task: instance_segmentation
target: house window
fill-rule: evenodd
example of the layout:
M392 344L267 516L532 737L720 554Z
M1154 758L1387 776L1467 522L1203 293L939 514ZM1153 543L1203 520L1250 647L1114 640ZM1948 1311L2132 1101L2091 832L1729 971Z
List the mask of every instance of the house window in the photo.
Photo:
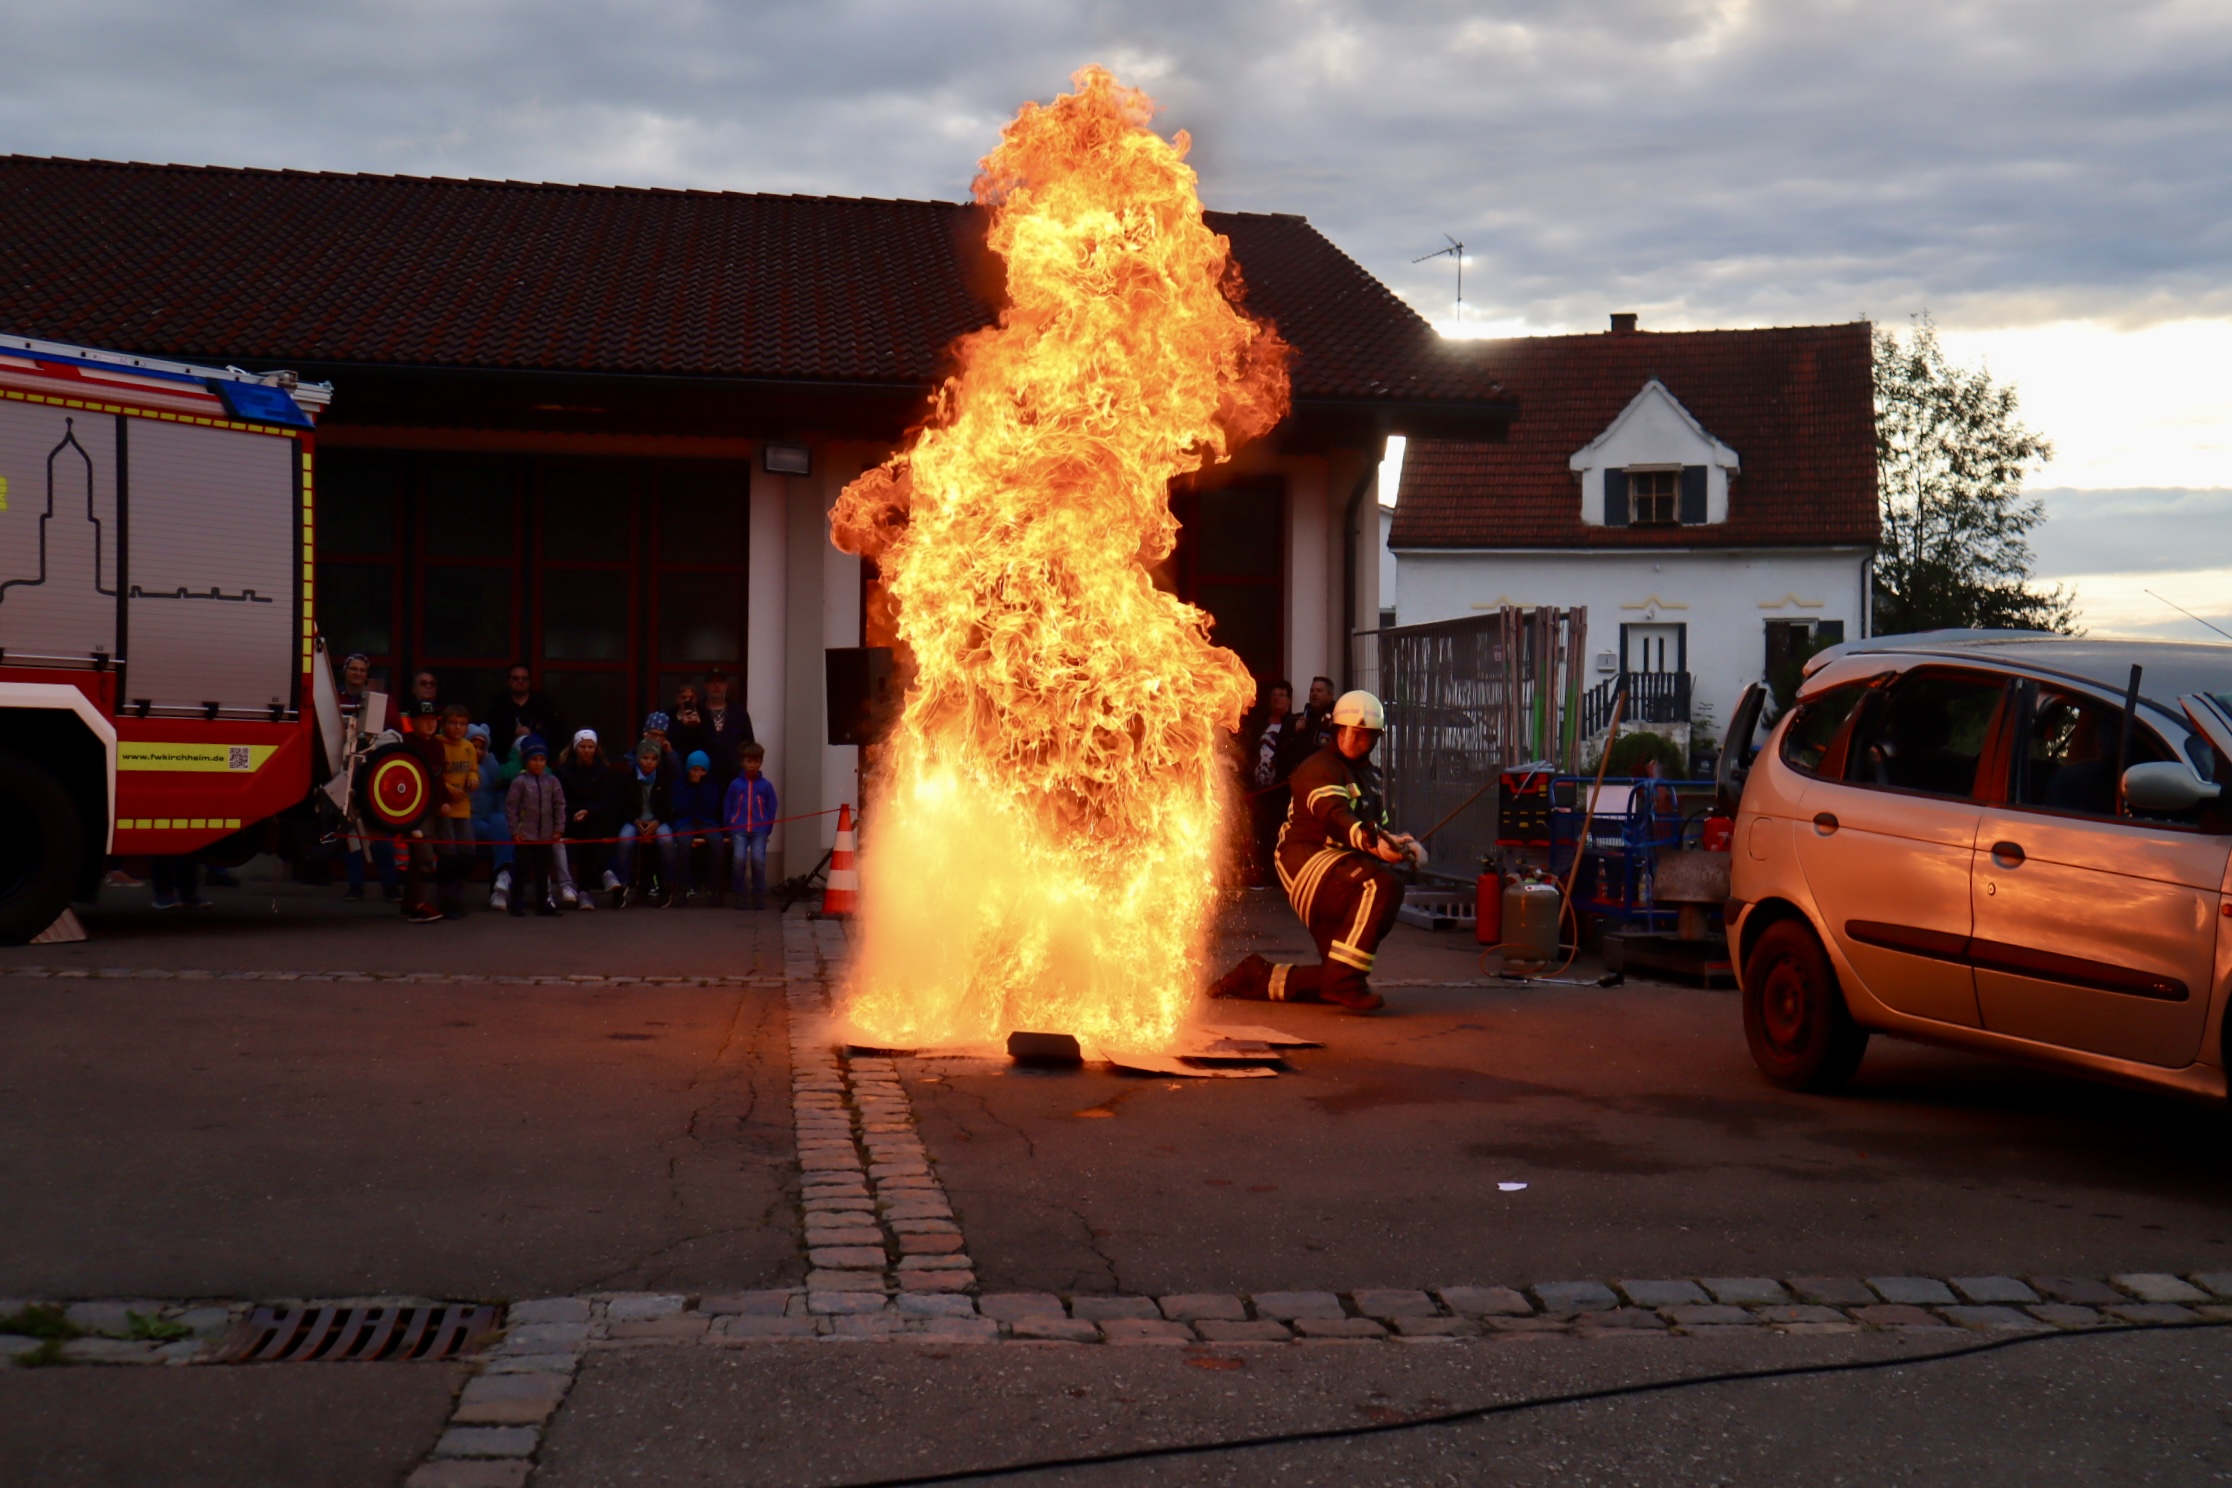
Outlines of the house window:
M1833 620L1769 620L1765 622L1765 676L1771 681L1786 671L1795 679L1796 670L1818 651L1843 642L1845 638L1843 619Z
M1631 525L1675 525L1678 520L1680 472L1675 470L1631 470L1628 474Z

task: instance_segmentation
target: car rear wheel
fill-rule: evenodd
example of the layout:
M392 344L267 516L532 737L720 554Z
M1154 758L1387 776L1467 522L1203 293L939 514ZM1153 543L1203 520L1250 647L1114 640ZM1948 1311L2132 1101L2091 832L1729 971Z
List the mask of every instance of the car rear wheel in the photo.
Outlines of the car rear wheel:
M1852 1020L1826 952L1808 926L1797 920L1784 920L1767 928L1745 961L1742 1000L1746 1037L1755 1063L1772 1083L1787 1089L1820 1093L1840 1089L1859 1068L1870 1034Z
M0 754L0 842L7 845L0 853L0 945L22 945L51 925L67 906L84 864L85 842L76 804L59 780L45 767L19 755Z

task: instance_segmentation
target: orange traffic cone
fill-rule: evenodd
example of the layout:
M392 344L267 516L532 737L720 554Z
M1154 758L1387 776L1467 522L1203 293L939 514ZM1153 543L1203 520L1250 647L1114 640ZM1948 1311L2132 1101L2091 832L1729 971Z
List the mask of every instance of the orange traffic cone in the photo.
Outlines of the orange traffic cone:
M850 804L841 806L835 842L828 870L821 912L824 917L849 915L857 909L859 884L856 860L856 843Z

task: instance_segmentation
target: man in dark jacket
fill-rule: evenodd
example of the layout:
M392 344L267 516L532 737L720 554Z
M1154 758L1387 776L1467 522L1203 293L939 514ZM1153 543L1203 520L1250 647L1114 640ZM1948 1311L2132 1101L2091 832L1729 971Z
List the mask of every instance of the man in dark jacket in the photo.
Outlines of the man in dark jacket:
M1334 701L1333 685L1328 677L1318 676L1312 679L1304 708L1295 727L1288 734L1283 772L1290 775L1303 760L1323 749L1332 742L1335 725L1332 716Z
M1210 988L1211 997L1282 1001L1326 1001L1361 1013L1384 1005L1368 984L1378 944L1396 918L1404 888L1386 866L1422 856L1415 838L1389 832L1367 817L1377 812L1365 805L1360 768L1384 729L1384 713L1376 697L1354 690L1342 696L1329 712L1335 726L1334 741L1299 764L1288 781L1292 804L1274 858L1282 885L1316 943L1321 963L1313 967L1274 964L1253 953Z
M500 763L509 759L518 743L529 734L541 735L546 740L564 738L555 707L546 697L531 690L531 671L524 662L511 666L507 680L507 691L497 696L489 705L485 718L491 733L491 750Z
M704 749L711 762L712 775L724 785L738 774L741 746L755 741L750 719L741 704L732 702L730 696L730 679L722 671L714 670L706 678L704 704L693 742L695 747Z

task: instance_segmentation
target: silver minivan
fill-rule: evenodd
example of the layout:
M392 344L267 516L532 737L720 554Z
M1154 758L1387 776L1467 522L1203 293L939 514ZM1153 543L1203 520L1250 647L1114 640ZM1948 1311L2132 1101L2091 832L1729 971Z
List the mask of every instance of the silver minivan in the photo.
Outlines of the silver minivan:
M2220 1098L2227 1094L2224 1010L2232 970L2232 738L2232 644L2096 641L2030 632L1935 632L1846 643L1811 659L1794 703L1755 746L1764 694L1752 688L1734 715L1720 764L1724 801L1735 804L1727 930L1751 1055L1770 1080L1791 1089L1834 1090L1855 1072L1873 1032L1989 1052L2074 1072Z

